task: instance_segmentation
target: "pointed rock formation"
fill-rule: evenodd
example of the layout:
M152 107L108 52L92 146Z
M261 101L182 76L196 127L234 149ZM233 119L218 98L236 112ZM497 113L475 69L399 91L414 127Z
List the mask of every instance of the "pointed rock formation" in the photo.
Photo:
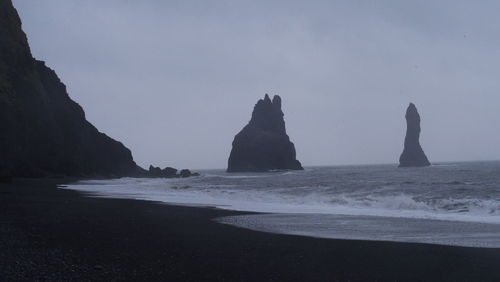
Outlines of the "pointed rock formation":
M430 163L421 146L419 141L421 129L420 126L420 116L415 105L411 102L406 112L407 130L404 147L404 151L400 157L400 167L419 167L430 166Z
M86 120L84 110L69 97L66 88L54 71L47 67L44 62L35 60L32 56L26 36L21 27L21 21L10 0L0 0L0 171L8 171L17 177L32 177L52 175L87 176L128 176L143 172L135 163L129 150L121 143L100 132Z
M266 94L264 99L259 100L254 108L250 122L236 135L232 144L232 149L228 163L228 172L261 172L273 170L303 170L302 165L296 158L296 153L294 145L290 140L286 133L284 115L281 109L281 98L278 96L274 96L273 100Z

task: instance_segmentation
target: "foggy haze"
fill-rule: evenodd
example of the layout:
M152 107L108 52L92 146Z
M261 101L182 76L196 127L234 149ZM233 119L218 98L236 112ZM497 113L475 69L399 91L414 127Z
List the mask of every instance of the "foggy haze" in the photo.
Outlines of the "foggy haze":
M35 57L54 69L67 86L70 96L84 108L87 118L102 132L122 142L130 149L139 165L146 167L150 164L183 168L222 168L226 166L233 138L249 120L254 104L266 94L282 96L287 131L297 150L297 157L305 166L318 165L396 163L402 151L406 126L404 115L409 102L415 102L422 118L421 144L431 162L500 159L500 19L497 14L500 4L494 1L375 1L142 1L14 0Z

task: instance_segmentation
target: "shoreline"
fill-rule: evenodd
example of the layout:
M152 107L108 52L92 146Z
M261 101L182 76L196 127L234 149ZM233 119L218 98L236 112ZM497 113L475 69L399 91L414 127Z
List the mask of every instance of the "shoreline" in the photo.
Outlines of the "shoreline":
M249 230L274 234L291 235L313 238L344 240L374 241L408 243L477 248L500 249L500 241L498 237L500 226L497 222L464 220L460 220L453 218L398 216L394 215L341 214L314 212L293 212L269 211L254 209L238 209L228 203L224 204L193 202L186 201L182 202L163 200L145 194L141 194L140 189L132 194L103 189L106 185L100 187L96 184L91 185L99 188L90 190L78 188L80 185L73 183L58 185L58 188L71 190L79 192L88 197L92 197L108 199L122 199L137 200L174 206L214 209L232 212L245 213L241 215L226 215L213 219L215 222ZM456 235L456 230L460 230L462 234ZM382 225L386 227L382 230L378 225ZM406 229L406 234L400 232Z
M261 232L218 223L214 219L225 216L246 215L255 213L224 210L215 208L169 205L165 203L139 200L89 197L78 191L57 188L56 184L68 184L69 180L60 179L46 180L34 180L20 179L11 184L0 184L0 246L3 250L0 254L0 275L8 281L21 280L141 280L236 281L286 280L291 281L347 281L423 281L500 281L500 273L497 269L500 256L499 249L459 247L414 243L326 239Z
M214 219L216 222L255 231L274 234L291 235L312 238L336 240L399 243L417 244L468 248L476 248L496 250L500 251L498 234L500 230L497 224L476 224L472 226L467 222L437 220L398 218L371 216L318 214L298 214L259 213L246 215L226 216ZM451 230L459 230L463 234L453 237ZM416 233L407 232L403 235L397 233L404 229L412 230ZM421 230L432 230L427 233ZM443 235L443 226L446 230ZM476 234L476 230L482 230Z

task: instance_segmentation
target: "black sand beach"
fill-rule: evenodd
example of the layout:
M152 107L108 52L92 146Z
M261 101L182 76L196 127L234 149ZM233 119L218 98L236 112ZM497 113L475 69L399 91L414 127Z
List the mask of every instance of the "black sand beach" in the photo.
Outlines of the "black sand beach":
M180 207L142 201L83 197L79 192L55 188L59 180L19 180L12 184L0 184L0 281L84 281L88 280L115 281L119 280L152 281L500 281L500 250L452 247L416 244L316 239L302 237L261 233L215 223L212 218L240 213L204 208Z

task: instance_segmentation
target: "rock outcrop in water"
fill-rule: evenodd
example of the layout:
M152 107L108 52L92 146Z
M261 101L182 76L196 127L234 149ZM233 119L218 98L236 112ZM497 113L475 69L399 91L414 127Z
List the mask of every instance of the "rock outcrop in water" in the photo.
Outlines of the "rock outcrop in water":
M266 94L264 99L259 100L254 108L250 122L236 135L232 144L232 150L229 158L227 172L261 172L273 170L303 170L302 165L296 158L296 153L294 145L290 140L286 132L285 126L284 115L281 108L281 98L278 96L274 96L273 100Z
M150 164L149 171L148 170L149 174L150 177L167 178L172 178L177 177L177 169L171 167L167 167L163 169L162 169L159 167L155 167L151 165Z
M178 175L178 170L174 168L170 167L165 167L167 168L162 169L159 167L155 167L151 165L150 165L147 177L158 178L184 178L196 176L200 176L200 174L198 173L193 173L188 169L182 169Z
M411 102L406 112L407 130L405 139L404 150L400 158L400 167L419 167L430 166L430 163L421 146L419 141L421 129L420 124L420 116L415 105Z
M17 177L34 177L55 175L82 176L128 176L145 173L133 160L131 152L121 143L100 132L86 120L84 110L69 97L66 88L54 71L47 67L44 62L36 60L32 56L26 36L21 27L21 21L10 0L0 0L0 170L7 171ZM8 175L1 178L8 180Z

